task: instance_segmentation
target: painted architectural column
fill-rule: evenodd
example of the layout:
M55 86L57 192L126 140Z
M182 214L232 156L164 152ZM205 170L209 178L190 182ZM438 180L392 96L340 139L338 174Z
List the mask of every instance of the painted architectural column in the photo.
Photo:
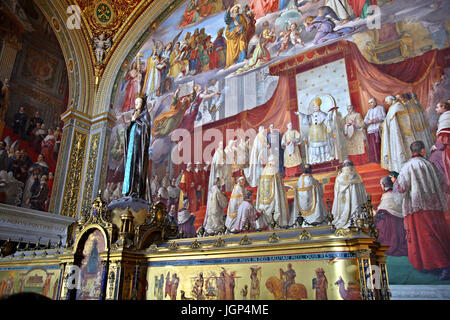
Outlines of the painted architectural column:
M3 39L2 43L2 47L0 55L0 78L2 81L6 78L10 79L12 74L17 54L22 48L22 44L16 40L10 39L12 40Z
M73 109L69 109L61 116L64 123L61 142L61 149L56 168L55 175L55 180L49 207L49 211L78 219L79 196L80 194L82 179L84 173L85 161L87 150L89 134L89 125L90 119L85 115Z
M93 117L70 108L61 116L64 123L61 145L62 152L58 159L55 176L57 179L54 186L49 207L49 211L72 217L78 220L82 214L88 214L90 208L93 200L97 195L97 191L99 186L103 187L106 177L107 153L112 125L116 119L110 113L106 113Z
M82 193L80 193L80 201L78 209L81 214L86 215L88 214L92 204L92 202L98 195L98 189L103 193L105 189L106 183L107 164L109 152L109 145L112 128L116 119L109 113L105 113L92 118L89 136L88 148L86 156L85 170L82 179Z

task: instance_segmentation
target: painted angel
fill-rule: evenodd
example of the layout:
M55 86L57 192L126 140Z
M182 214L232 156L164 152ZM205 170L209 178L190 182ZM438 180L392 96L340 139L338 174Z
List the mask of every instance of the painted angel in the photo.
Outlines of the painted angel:
M105 39L105 33L101 33L97 38L93 38L92 41L95 51L96 62L98 63L102 63L105 57L106 51L106 50L112 46L112 42L110 38Z

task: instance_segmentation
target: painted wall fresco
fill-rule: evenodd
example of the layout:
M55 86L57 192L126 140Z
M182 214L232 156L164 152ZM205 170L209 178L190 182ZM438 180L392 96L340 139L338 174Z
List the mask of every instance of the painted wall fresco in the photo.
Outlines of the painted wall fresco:
M315 66L293 75L295 81L286 80L289 89L282 93L293 92L298 110L291 110L289 105L281 105L278 110L299 125L300 121L292 112L310 109L312 99L321 96L324 110L330 110L334 101L342 118L347 114L347 104L357 105L363 119L369 108L368 99L374 95L387 112L388 106L382 102L387 95L401 95L417 88L417 84L424 81L412 72L406 72L403 66L397 64L397 70L391 70L395 63L407 63L415 58L433 61L429 66L437 71L435 76L429 76L430 85L416 94L429 115L431 132L435 135L438 114L434 111L436 103L449 98L447 62L437 62L448 50L449 21L443 12L449 8L446 1L324 1L270 1L264 4L260 1L201 1L189 0L181 4L154 32L142 46L137 54L124 61L117 88L112 98L113 104L118 120L112 131L108 164L106 200L110 201L121 197L124 166L124 131L131 116L136 93L148 94L147 106L156 127L162 118L174 120L167 131L157 138L153 137L149 151L152 165L152 178L158 174L159 185L166 174L171 178L180 178L179 173L185 167L173 165L170 154L174 147L170 134L177 128L225 128L230 118L267 103L276 96L276 89L284 84L282 77L270 73L270 68L296 55L322 48L341 39L353 43L363 59L355 62L340 58L330 62L311 62ZM415 270L409 262L407 254L398 256L388 255L388 267L391 282L395 284L448 284L449 280L441 281L438 273ZM148 297L160 297L166 282L174 289L178 282L177 297L184 282L183 271L176 268L167 273L162 271L148 276L148 284L156 290ZM387 172L378 166L370 164L364 169L366 187L374 197L375 210L382 193L378 180ZM323 6L331 7L338 17L333 28L317 32L307 23L313 17L330 15ZM183 109L174 109L171 105L176 92L181 96L190 94L195 89L201 99ZM368 14L368 4L377 4L381 9L380 28L371 28L370 23L374 22ZM227 30L228 23L236 23L241 20L239 30L245 30L237 41ZM239 2L241 19L229 19L227 8L231 8ZM187 297L191 297L196 275L190 274L189 284L183 290ZM221 269L205 269L203 276L211 271L219 278ZM235 295L246 289L242 280L235 280L240 283ZM420 74L435 74L431 69L420 69ZM227 267L227 273L244 271ZM328 197L332 198L332 183L328 188ZM166 299L174 295L169 288ZM369 160L363 159L361 164L365 166ZM249 277L247 269L242 277ZM433 57L428 60L422 57L429 55ZM346 8L340 8L339 3L344 4ZM286 129L279 127L280 134ZM358 62L360 71L355 71ZM266 127L271 123L260 123ZM370 62L370 69L364 67Z
M360 292L357 263L351 254L343 252L326 252L314 254L282 255L276 256L248 257L225 259L181 260L174 262L150 262L147 274L147 281L149 285L146 298L158 300L280 300L349 300L360 299Z
M24 267L0 268L0 297L25 292L31 292L40 294L52 299L57 299L58 295L60 271L59 265L53 266L42 266Z
M102 261L100 254L105 251L105 240L103 235L100 230L96 230L89 235L84 245L83 252L82 250L83 257L80 268L81 282L81 288L83 289L77 291L77 300L99 300L101 292L102 274L103 270Z

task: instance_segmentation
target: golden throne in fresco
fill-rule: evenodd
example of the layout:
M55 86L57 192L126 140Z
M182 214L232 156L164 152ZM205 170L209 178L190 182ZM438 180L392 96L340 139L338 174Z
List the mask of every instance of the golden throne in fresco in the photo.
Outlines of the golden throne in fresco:
M397 22L395 23L382 24L381 29L377 29L368 31L371 36L372 40L366 43L366 52L369 58L370 62L378 64L385 64L399 62L410 56L413 52L413 39L402 27L402 22Z

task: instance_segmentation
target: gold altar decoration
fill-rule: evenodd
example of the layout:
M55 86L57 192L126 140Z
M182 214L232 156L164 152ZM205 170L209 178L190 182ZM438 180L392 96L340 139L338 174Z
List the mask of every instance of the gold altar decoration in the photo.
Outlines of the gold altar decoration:
M85 157L87 134L77 130L75 130L73 136L69 161L69 169L66 176L71 178L66 180L64 189L63 206L61 210L61 215L71 216L76 218L78 203L83 172L83 165Z
M313 299L322 295L331 300L364 299L390 299L390 294L384 253L388 248L379 244L372 229L372 216L370 199L364 206L363 212L348 230L337 230L332 226L324 226L217 236L205 236L197 238L181 238L168 222L166 208L158 204L150 206L147 219L144 223L135 225L133 215L129 209L121 214L120 226L112 222L112 213L100 195L94 199L88 215L84 215L77 221L74 244L64 248L59 244L55 246L38 244L34 250L26 249L15 253L13 248L1 248L3 255L0 259L0 281L13 283L13 288L31 290L31 286L20 286L23 281L37 275L49 280L34 284L52 299L77 299L77 289L70 289L68 285L73 273L80 264L87 237L95 232L102 234L106 242L105 251L100 252L101 262L98 277L102 281L97 288L101 289L99 300L188 299L214 300L219 299ZM283 292L283 278L279 275L290 268L297 272L295 283L286 292L286 298ZM370 283L375 266L380 270L380 287L373 288ZM313 284L325 277L328 282L328 288L316 288ZM30 270L26 275L21 271L25 266ZM225 290L220 284L222 280L225 284ZM322 290L320 295L316 295L316 290ZM171 288L166 295L164 288Z

